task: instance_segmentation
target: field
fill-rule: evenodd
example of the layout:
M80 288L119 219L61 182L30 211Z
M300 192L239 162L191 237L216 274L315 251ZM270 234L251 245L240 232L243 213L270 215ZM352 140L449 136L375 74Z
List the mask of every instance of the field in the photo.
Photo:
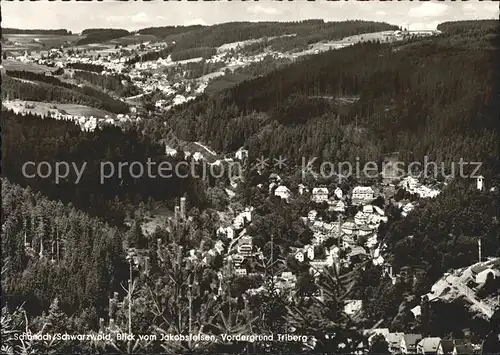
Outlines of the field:
M142 42L148 42L153 41L153 42L158 40L158 39L155 35L137 34L139 35L135 35L127 36L111 40L107 42L105 42L105 44L120 45L125 45L123 46L134 44L139 44Z
M50 67L33 63L24 63L19 61L6 59L2 61L2 64L6 70L28 71L38 73L51 72L57 70L54 68Z
M3 34L2 49L5 51L19 52L30 51L36 51L47 50L56 47L58 48L62 45L76 41L80 37L77 35L54 35L32 34Z
M21 112L23 113L28 112L40 115L47 115L50 109L55 107L60 111L66 111L69 115L88 116L86 117L93 116L97 118L103 118L107 115L114 116L114 115L106 111L99 109L87 106L74 104L67 104L53 103L41 102L18 100L11 100L13 101L4 102L3 104L6 108ZM33 104L35 108L26 108L26 104Z

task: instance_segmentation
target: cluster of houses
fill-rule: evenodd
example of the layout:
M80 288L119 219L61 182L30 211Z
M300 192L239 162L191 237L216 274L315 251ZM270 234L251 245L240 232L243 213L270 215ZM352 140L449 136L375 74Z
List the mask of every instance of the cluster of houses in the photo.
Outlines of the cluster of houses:
M341 217L337 222L324 221L317 217L317 211L312 209L304 220L313 233L312 248L321 246L327 239L332 238L336 239L336 247L348 251L345 264L349 265L355 259L364 259L373 255L377 245L377 237L376 232L381 222L388 222L383 209L370 203L375 199L375 192L371 187L357 186L353 188L351 201L353 205L360 206L360 210L355 214L354 219L343 221ZM334 191L331 197L327 187L316 187L311 190L311 201L319 204L328 203L328 210L337 212L341 214L347 210L348 203L343 191L338 186ZM291 196L291 191L286 186L281 184L281 179L273 173L270 177L270 192L274 191L274 195L288 201ZM327 259L316 261L332 267L335 258L333 249L326 251ZM307 258L307 252L308 246L296 251L295 258L301 262ZM299 184L299 195L309 190L305 185ZM367 240L363 246L357 244L359 237L363 237ZM312 263L316 262L314 258L309 257ZM336 257L338 257L338 251L335 251Z
M433 198L439 195L440 191L435 189L430 188L424 185L420 184L418 180L412 176L408 176L403 179L400 183L400 187L401 187L409 193L418 195L421 198Z
M379 329L365 330L364 335L368 337L368 345L372 345L376 336L382 336L388 344L389 352L393 354L421 354L450 355L471 355L475 353L478 347L473 345L471 342L463 339L443 339L439 337L424 337L420 334L407 334L400 332L392 332L387 328L377 328Z
M119 124L131 121L137 121L142 119L134 114L119 114L114 117L110 115L104 115L104 117L95 117L92 115L88 116L71 114L53 107L45 111L45 115L51 118L58 120L72 121L79 126L84 131L94 131L99 125L104 124L119 125ZM36 103L29 103L31 102L24 103L18 100L6 101L3 104L17 114L29 112L36 114L41 110L36 111Z

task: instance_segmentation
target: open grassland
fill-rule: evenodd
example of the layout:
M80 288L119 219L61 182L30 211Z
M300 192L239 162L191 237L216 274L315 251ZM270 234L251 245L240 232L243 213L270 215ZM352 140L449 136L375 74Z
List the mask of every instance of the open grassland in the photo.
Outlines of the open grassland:
M11 101L5 102L3 104L6 108L23 113L29 112L33 114L43 115L47 115L50 109L56 109L60 111L64 111L68 114L88 117L93 116L97 118L104 118L106 115L115 116L107 111L87 106L74 104L67 104L43 102L16 100Z
M139 44L142 42L157 41L158 39L156 36L147 34L139 34L135 35L132 35L119 38L111 40L107 42L104 43L108 44L107 43L114 45L123 45L123 46L135 44Z
M67 45L72 43L79 39L79 35L54 35L32 34L4 34L2 42L2 47L4 51L41 51L56 47L58 48L63 45Z
M37 73L52 72L56 70L56 68L46 66L33 63L26 63L15 60L12 60L6 59L2 61L2 65L4 66L5 70L28 71Z

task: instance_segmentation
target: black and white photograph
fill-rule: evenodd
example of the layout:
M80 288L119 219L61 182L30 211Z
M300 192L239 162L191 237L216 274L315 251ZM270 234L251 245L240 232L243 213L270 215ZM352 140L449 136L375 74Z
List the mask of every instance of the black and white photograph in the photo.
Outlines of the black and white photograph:
M1 349L1 355L116 354L211 354L500 355L500 34L498 1L326 1L225 1L89 1L1 1Z

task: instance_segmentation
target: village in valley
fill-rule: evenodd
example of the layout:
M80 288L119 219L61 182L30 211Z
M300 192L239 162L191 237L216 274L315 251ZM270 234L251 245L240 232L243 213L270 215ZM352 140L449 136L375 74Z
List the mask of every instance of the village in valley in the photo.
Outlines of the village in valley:
M285 205L294 204L297 199L306 199L313 208L298 221L311 233L309 242L300 247L289 247L288 252L276 258L276 272L269 281L255 266L270 256L264 254L261 247L255 245L253 236L249 232L256 217L256 206L240 206L240 210L231 207L223 212L226 222L215 230L216 239L212 248L202 247L189 250L187 259L192 263L207 268L220 267L217 272L219 278L218 295L223 292L222 285L229 279L236 277L258 280L255 286L247 289L244 293L250 295L270 292L270 285L279 293L291 299L296 297L313 298L323 302L324 296L321 290L309 285L310 289L304 293L300 280L309 275L312 286L324 272L333 272L337 275L348 274L354 270L363 273L369 263L380 269L382 277L388 279L393 285L402 284L415 285L423 275L416 270L406 267L401 268L398 273L394 272L387 251L387 244L376 235L381 224L387 224L389 211L395 212L405 219L423 200L436 198L447 184L424 185L415 176L396 177L391 175L393 169L387 165L381 175L381 183L369 186L357 185L348 190L340 188L340 184L334 188L301 184L292 187L287 185L277 173L258 174L268 176L268 181L255 186L258 190ZM481 319L491 318L500 300L496 295L486 298L479 296L488 278L500 280L500 258L482 257L481 245L479 241L477 254L478 262L468 267L447 272L424 297L426 302L453 302L463 297ZM359 344L356 353L365 354L379 336L385 339L392 354L475 354L482 346L465 338L443 338L436 336L392 331L388 328L377 328L376 324L372 328L362 330L369 342ZM174 215L165 221L168 231L179 225L188 225L193 218L187 216L186 198L181 196L179 204L175 206ZM363 324L365 303L360 299L348 299L343 301L344 312L356 322ZM231 157L226 156L221 162L245 162L250 152L242 147ZM239 178L234 180L226 191L229 200L237 198ZM198 152L185 154L185 159L203 160L208 151L198 148ZM487 189L482 175L475 180L475 187L479 193ZM422 307L420 302L410 310L416 320L421 317ZM150 261L136 257L135 264L138 269L143 269ZM167 146L167 151L175 155L177 151ZM142 253L133 248L130 253L137 255ZM214 164L222 164L218 158Z
M84 331L94 334L150 333L163 336L276 334L299 339L286 351L268 342L157 342L93 342L89 345L57 345L60 351L97 349L131 354L140 350L167 351L173 355L237 349L241 354L257 349L278 354L300 351L340 351L359 354L484 354L485 337L495 335L488 327L497 320L500 308L500 265L498 237L496 158L490 158L476 175L456 177L454 151L476 161L498 140L482 100L488 90L471 89L464 103L478 106L468 111L432 94L454 87L457 102L464 85L450 73L445 84L418 73L403 72L413 65L422 71L451 59L439 52L463 53L465 45L491 31L489 22L478 30L466 20L463 31L454 21L432 30L353 20L336 24L317 19L286 23L284 34L277 23L267 21L262 30L249 21L216 25L151 27L142 30L90 29L80 33L8 29L2 36L2 117L6 132L12 136L5 145L6 167L12 171L25 160L34 164L49 154L47 176L38 169L28 180L24 165L1 182L8 187L2 207L3 250L2 288L8 289L1 325L9 327L7 354L28 345L32 354L56 347L19 343L13 336L22 325L28 333L44 334L46 327L56 333ZM46 182L55 161L82 162L91 166L82 181L73 182L70 172L54 185ZM376 163L375 174L339 170L326 176L319 166L329 160L358 163ZM176 172L168 178L147 176L141 159L169 164ZM434 175L420 169L397 169L428 154L436 160ZM128 171L102 179L103 161L129 165ZM486 122L479 131L467 136L468 125L477 126L473 118L457 124L454 116L478 116ZM433 122L442 105L449 105L449 117ZM382 133L399 124L402 132ZM135 174L131 164L141 165L141 174ZM451 126L450 136L435 138ZM419 79L430 89L417 90ZM224 33L225 25L241 34ZM433 63L424 60L438 52Z

